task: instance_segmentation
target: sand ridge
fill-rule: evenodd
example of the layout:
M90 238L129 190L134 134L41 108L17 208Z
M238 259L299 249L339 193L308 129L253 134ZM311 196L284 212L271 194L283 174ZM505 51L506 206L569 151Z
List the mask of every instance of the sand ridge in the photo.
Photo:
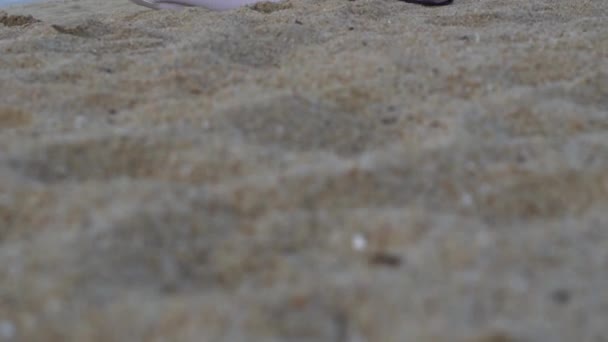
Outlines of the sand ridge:
M219 13L193 8L182 11L151 11L124 1L61 0L5 9L0 15L0 287L0 341L509 341L597 341L607 337L606 320L608 196L608 3L601 1L537 0L459 0L450 7L427 8L390 0L295 0Z

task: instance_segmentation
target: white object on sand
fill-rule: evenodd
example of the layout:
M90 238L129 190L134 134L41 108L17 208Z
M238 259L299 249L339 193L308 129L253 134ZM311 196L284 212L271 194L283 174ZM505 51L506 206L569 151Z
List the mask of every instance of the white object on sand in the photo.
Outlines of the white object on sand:
M131 0L133 3L155 9L173 9L187 7L202 7L219 11L232 9L265 1L272 2L278 2L282 0Z
M352 248L357 251L363 251L366 249L368 242L366 237L362 234L358 233L359 234L355 234L352 238Z

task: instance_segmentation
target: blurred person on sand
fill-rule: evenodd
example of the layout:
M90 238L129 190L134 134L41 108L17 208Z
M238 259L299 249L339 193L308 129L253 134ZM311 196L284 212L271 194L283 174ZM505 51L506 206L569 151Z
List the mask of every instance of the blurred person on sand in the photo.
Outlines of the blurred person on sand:
M176 9L186 7L202 7L214 10L226 10L236 8L261 2L279 2L284 0L131 0L133 3L155 9ZM452 0L399 0L405 2L414 3L427 6L437 6L446 5L452 2Z

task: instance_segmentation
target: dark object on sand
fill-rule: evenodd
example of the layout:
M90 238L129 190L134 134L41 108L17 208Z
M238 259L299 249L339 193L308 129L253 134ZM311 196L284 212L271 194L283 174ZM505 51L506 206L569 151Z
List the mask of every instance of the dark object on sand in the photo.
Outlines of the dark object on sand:
M409 3L417 4L425 6L440 6L452 4L453 0L399 0Z
M383 252L377 252L370 256L369 263L373 265L378 265L388 267L396 268L402 265L402 260L400 256L394 254Z

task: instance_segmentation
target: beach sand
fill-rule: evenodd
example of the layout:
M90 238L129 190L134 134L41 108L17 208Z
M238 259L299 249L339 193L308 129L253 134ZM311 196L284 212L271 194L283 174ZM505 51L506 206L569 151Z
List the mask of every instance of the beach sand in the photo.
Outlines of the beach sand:
M457 0L452 7L427 8L390 0L295 0L219 13L198 9L154 12L122 0L62 0L9 8L0 14L0 341L399 341L412 342L608 341L608 0Z

